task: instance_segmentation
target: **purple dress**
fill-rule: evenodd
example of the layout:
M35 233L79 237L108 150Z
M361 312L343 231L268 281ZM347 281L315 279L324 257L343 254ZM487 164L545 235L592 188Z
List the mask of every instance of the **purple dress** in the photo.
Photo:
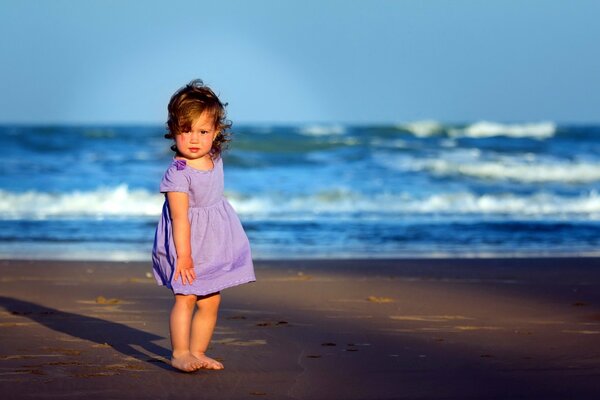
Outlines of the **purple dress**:
M255 277L249 242L238 217L231 205L223 196L224 178L222 158L218 157L214 161L214 169L207 171L198 170L186 165L185 160L174 160L166 172L160 185L160 192L183 192L188 194L191 244L191 254L197 279L191 284L182 285L180 276L177 281L173 281L177 257L172 231L172 223L166 194L161 216L156 231L153 252L153 270L157 283L168 287L176 294L185 294L206 295L230 287L254 281Z

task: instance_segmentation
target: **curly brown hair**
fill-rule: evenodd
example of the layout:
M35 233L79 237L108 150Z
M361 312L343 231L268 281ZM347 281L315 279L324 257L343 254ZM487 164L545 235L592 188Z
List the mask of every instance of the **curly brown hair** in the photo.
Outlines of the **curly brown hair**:
M168 107L168 120L166 124L168 131L164 138L170 139L174 139L176 135L189 131L195 119L204 113L208 113L214 117L214 125L218 133L212 144L210 155L214 158L218 157L227 147L231 139L229 130L232 124L231 121L227 120L225 108L228 103L222 103L214 92L199 79L195 79L186 85L177 90L170 100ZM174 144L170 149L177 151L176 147Z

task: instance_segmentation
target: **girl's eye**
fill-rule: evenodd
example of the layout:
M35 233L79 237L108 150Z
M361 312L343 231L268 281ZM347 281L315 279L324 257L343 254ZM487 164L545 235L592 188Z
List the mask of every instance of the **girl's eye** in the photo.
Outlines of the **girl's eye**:
M203 130L198 133L201 135L205 135L209 133L209 131ZM187 131L189 132L182 132L183 135L188 136L192 134L194 132L190 131Z

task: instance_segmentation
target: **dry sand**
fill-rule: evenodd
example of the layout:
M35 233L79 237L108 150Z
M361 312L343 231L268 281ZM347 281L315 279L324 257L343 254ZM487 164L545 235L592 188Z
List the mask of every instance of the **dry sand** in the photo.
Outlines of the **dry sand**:
M164 361L169 358L168 317L172 301L171 293L146 275L151 269L148 263L65 262L45 261L0 261L0 398L181 399L600 399L600 258L549 258L545 259L503 259L283 261L256 262L257 282L223 291L221 313L209 354L225 363L225 371L200 371L188 374L175 371Z

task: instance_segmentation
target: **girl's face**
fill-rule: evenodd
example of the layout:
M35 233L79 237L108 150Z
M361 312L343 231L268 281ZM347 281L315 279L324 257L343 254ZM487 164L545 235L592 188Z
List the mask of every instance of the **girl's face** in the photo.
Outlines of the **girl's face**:
M179 155L189 160L200 159L209 153L212 147L212 143L218 133L214 124L214 119L211 114L203 113L193 121L190 132L185 132L175 135L175 142Z

